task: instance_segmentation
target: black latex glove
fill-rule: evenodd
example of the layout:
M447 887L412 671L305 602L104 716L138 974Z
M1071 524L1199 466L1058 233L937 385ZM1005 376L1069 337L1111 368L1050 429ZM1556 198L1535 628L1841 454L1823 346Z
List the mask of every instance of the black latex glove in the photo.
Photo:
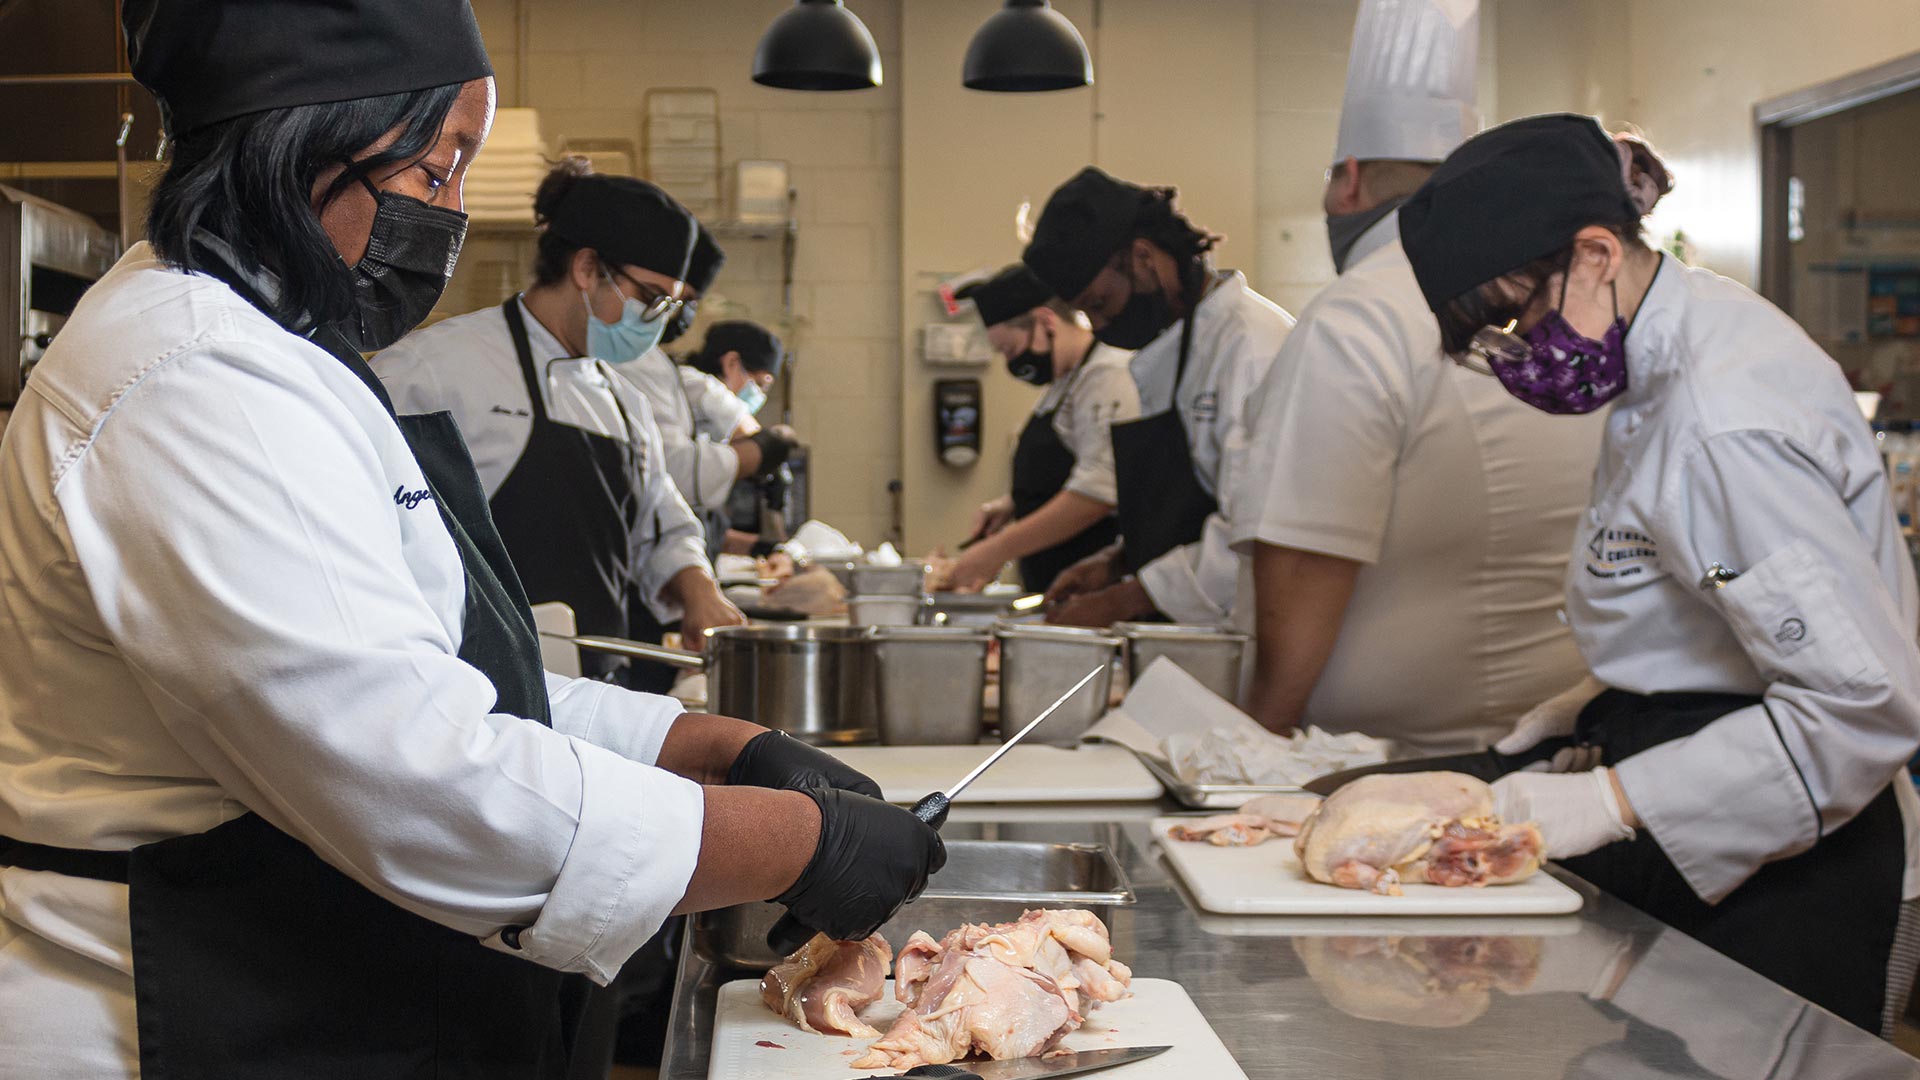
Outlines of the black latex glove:
M883 798L882 790L874 780L827 753L779 731L770 730L753 738L743 747L730 767L727 777L728 785L789 789L824 787L854 792L876 799Z
M761 462L753 478L763 479L776 473L785 463L798 444L791 430L780 426L761 429L749 438L761 450Z
M940 834L905 810L853 792L827 788L801 788L820 807L821 819L820 839L814 855L793 886L775 900L788 908L788 919L840 941L859 941L871 936L909 900L921 894L930 875L945 866L946 854Z

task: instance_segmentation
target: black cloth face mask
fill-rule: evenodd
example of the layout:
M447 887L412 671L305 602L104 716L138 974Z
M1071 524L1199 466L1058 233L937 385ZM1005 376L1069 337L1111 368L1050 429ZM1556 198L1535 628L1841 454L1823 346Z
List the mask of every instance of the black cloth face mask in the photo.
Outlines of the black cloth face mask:
M362 179L378 203L364 256L352 268L356 310L338 326L347 343L360 352L374 352L391 345L424 321L441 297L456 265L468 228L467 214L434 206L413 197L379 189Z
M1135 291L1123 309L1102 328L1094 333L1097 339L1112 347L1130 350L1142 349L1176 321L1164 289L1156 286L1152 292L1146 293Z
M696 317L698 300L686 300L678 310L673 319L664 330L661 337L661 345L670 344L684 335L692 326Z
M1030 334L1027 350L1006 359L1008 372L1018 380L1036 386L1046 386L1054 379L1054 369L1052 351L1039 351L1032 348L1033 341Z
M1344 273L1352 249L1363 234L1406 201L1405 196L1387 200L1370 209L1352 213L1327 215L1326 221L1330 250L1337 274Z

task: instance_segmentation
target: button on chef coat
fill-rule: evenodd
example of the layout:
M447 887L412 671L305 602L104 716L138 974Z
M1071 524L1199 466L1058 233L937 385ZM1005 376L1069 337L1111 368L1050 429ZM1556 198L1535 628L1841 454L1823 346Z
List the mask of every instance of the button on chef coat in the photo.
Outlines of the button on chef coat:
M1177 623L1218 624L1228 620L1234 604L1239 558L1230 548L1230 527L1222 493L1229 488L1220 478L1233 467L1225 458L1228 435L1238 411L1273 363L1294 321L1292 316L1250 288L1241 272L1224 272L1196 307L1187 369L1174 399L1182 331L1178 322L1136 353L1130 365L1139 391L1140 415L1149 417L1177 407L1184 426L1198 481L1224 508L1207 519L1201 539L1165 553L1141 569L1137 577L1158 609Z
M1232 500L1233 542L1245 555L1236 623L1254 629L1252 550L1256 542L1346 558L1362 564L1331 655L1307 703L1304 720L1317 726L1402 740L1423 753L1479 750L1510 730L1518 715L1580 679L1581 662L1560 616L1566 545L1585 505L1600 436L1599 417L1552 417L1511 398L1496 380L1453 365L1441 352L1438 330L1398 241L1397 214L1364 232L1346 272L1315 297L1250 403L1233 440L1247 455Z
M1837 365L1785 314L1736 283L1665 257L1626 338L1629 386L1609 415L1589 513L1576 537L1567 576L1568 614L1582 654L1597 679L1633 692L1708 691L1764 695L1764 703L1725 716L1691 737L1663 744L1621 761L1616 772L1637 814L1699 896L1718 901L1765 863L1799 853L1847 821L1893 781L1908 825L1908 898L1917 895L1914 791L1903 767L1920 746L1920 653L1914 641L1920 601L1874 440ZM1740 575L1720 589L1701 585L1714 563Z
M685 500L697 511L724 510L738 475L738 452L728 443L744 421L753 417L745 403L720 380L698 369L676 363L657 347L631 362L615 365L614 369L648 397L664 445L666 469Z
M402 413L449 410L467 441L486 492L492 498L523 453L532 432L531 407L503 310L495 305L417 330L375 357L371 364ZM547 419L622 441L637 436L645 445L636 458L644 471L633 483L641 502L633 556L639 594L663 624L680 618L679 604L662 597L661 590L681 569L709 566L702 527L670 479L659 428L646 397L599 360L572 358L569 352L521 303L532 357L547 373L542 385Z
M1076 460L1062 489L1108 505L1116 503L1116 488L1110 427L1140 417L1139 393L1129 366L1133 353L1096 343L1074 371L1049 383L1033 408L1034 415L1052 414L1052 427Z
M554 727L491 711L496 693L485 675L458 659L465 598L461 560L396 424L358 377L320 348L286 333L216 279L169 270L139 243L88 293L21 395L0 458L0 834L54 846L115 850L200 832L252 810L382 898L478 938L521 924L522 956L604 981L654 932L684 892L697 858L704 804L699 786L650 765L681 708L670 699L549 675ZM0 1039L14 1055L42 1046L135 1046L126 886L6 867L0 875ZM128 1059L87 1074L131 1075L138 1062Z

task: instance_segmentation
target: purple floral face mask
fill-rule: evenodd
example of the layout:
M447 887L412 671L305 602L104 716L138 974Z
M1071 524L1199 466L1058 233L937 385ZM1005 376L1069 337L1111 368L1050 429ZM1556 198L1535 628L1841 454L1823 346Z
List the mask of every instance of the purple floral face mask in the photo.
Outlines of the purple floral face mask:
M1553 415L1589 414L1624 393L1628 384L1624 345L1628 325L1618 313L1617 287L1614 300L1615 318L1600 341L1582 335L1569 324L1558 308L1551 310L1521 338L1506 332L1489 330L1476 339L1476 351L1509 393L1527 404ZM1505 342L1487 341L1495 334ZM1564 279L1561 304L1565 297Z

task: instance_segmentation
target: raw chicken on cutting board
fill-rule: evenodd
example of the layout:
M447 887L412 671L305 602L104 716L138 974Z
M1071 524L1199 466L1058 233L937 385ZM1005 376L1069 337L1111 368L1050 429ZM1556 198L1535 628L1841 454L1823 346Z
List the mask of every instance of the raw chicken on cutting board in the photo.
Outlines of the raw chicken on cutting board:
M1298 834L1303 823L1319 806L1321 798L1310 795L1277 794L1251 799L1235 813L1214 815L1175 825L1168 834L1173 841L1206 842L1216 846L1255 846L1277 837L1292 837Z
M1455 773L1376 774L1360 778L1331 794L1303 824L1294 845L1303 867L1313 879L1342 887L1399 896L1402 881L1473 887L1518 882L1536 873L1546 855L1541 834L1533 823L1505 824L1496 816L1491 788L1481 780Z
M761 983L761 996L768 1008L810 1033L837 1033L872 1039L881 1033L859 1019L858 1012L879 999L894 955L890 946L878 933L861 942L838 942L820 933L767 972Z

